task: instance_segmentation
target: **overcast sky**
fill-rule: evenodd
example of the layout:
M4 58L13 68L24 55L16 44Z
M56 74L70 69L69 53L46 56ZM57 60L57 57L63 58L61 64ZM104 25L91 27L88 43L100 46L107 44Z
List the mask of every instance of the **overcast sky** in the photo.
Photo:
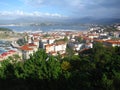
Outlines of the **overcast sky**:
M87 17L104 18L120 18L120 0L0 0L0 19L14 19L24 17L41 17L64 18L78 18Z

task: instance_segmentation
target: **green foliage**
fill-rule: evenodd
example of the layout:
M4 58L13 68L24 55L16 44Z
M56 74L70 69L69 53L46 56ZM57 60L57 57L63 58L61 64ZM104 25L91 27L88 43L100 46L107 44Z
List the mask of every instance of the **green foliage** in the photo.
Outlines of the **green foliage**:
M80 43L83 41L81 37L77 37L76 40Z
M25 38L20 38L22 39L17 40L17 43L21 46L26 44L27 42Z
M36 52L35 51L33 55L30 55L30 59L29 59L24 62L12 62L11 64L11 59L12 59L16 60L20 58L17 56L11 57L6 60L2 62L0 62L0 81L1 85L0 88L2 88L3 89L4 84L5 86L4 88L7 88L6 85L13 85L15 86L10 88L13 90L20 89L25 89L30 90L28 89L53 90L102 90L119 90L120 86L120 55L119 53L120 47L113 47L115 48L110 47L106 48L102 44L98 43L96 43L93 48L93 49L86 50L82 52L77 56L75 54L75 56L71 54L71 57L69 56L62 59L59 57L50 56L46 54L44 50L41 49ZM11 80L11 82L7 81ZM2 82L4 81L5 83Z
M74 54L74 50L67 45L66 52L68 60L70 60Z
M46 38L51 36L49 34L45 34L43 37Z
M68 42L68 39L66 35L63 40L63 41Z
M0 33L1 31L0 35L0 39L4 39L9 38L13 36L12 34L14 33L11 29L5 28L0 28Z
M6 28L1 28L0 26L0 31L4 31L5 33L5 31L10 32L14 32L10 29Z
M63 70L67 70L71 68L71 66L69 62L65 61L63 61L61 65L61 67Z

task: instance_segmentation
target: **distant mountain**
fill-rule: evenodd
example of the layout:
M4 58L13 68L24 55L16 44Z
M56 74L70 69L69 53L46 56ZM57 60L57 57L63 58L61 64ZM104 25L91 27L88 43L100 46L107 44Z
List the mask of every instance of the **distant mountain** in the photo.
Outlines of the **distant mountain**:
M79 18L75 19L71 19L68 21L72 23L76 23L89 24L109 24L120 23L120 19L114 18L104 18L100 19L85 17L87 18Z
M0 28L0 31L9 32L14 32L10 29L6 28Z
M60 23L67 24L65 23L70 24L77 24L75 23L79 24L77 23L82 24L109 24L120 23L120 19L114 18L107 18L97 19L92 17L78 18L68 18L64 19L58 18L49 18L35 17L36 18L32 17L23 17L25 18L20 18L13 20L0 20L0 24L11 24L26 23Z

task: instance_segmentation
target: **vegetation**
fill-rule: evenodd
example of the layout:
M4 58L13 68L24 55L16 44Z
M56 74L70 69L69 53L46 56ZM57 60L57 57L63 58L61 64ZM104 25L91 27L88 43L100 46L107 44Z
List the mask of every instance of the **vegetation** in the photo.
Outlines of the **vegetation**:
M21 38L21 37L26 35L23 33L17 33L12 30L8 28L4 28L0 27L0 39L4 39L17 38Z
M80 43L83 41L81 37L76 37L76 40Z
M26 44L27 42L27 40L25 38L21 38L17 40L17 44L21 46Z
M10 32L14 32L10 29L6 28L1 28L0 26L0 31L4 31L5 33L5 31Z
M0 28L0 39L5 39L11 37L11 34L13 34L13 31L11 29L5 28Z
M45 34L43 37L46 38L51 36L49 34Z
M5 60L1 62L0 69L0 89L15 90L30 90L28 89L37 90L119 90L120 88L120 47L103 47L102 44L98 43L94 45L93 49L86 50L82 52L77 56L72 55L71 58L67 57L64 58L60 60L56 57L50 56L46 54L44 50L39 50L32 55L30 55L30 59L24 62L18 62L10 63L11 59ZM18 58L14 59L15 60Z

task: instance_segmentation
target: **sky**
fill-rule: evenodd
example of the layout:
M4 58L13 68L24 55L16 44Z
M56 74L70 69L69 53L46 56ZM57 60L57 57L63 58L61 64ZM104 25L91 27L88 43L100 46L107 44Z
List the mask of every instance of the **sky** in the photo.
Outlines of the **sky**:
M0 0L0 19L14 19L26 17L33 17L50 18L81 18L86 17L103 18L120 18L120 0Z

